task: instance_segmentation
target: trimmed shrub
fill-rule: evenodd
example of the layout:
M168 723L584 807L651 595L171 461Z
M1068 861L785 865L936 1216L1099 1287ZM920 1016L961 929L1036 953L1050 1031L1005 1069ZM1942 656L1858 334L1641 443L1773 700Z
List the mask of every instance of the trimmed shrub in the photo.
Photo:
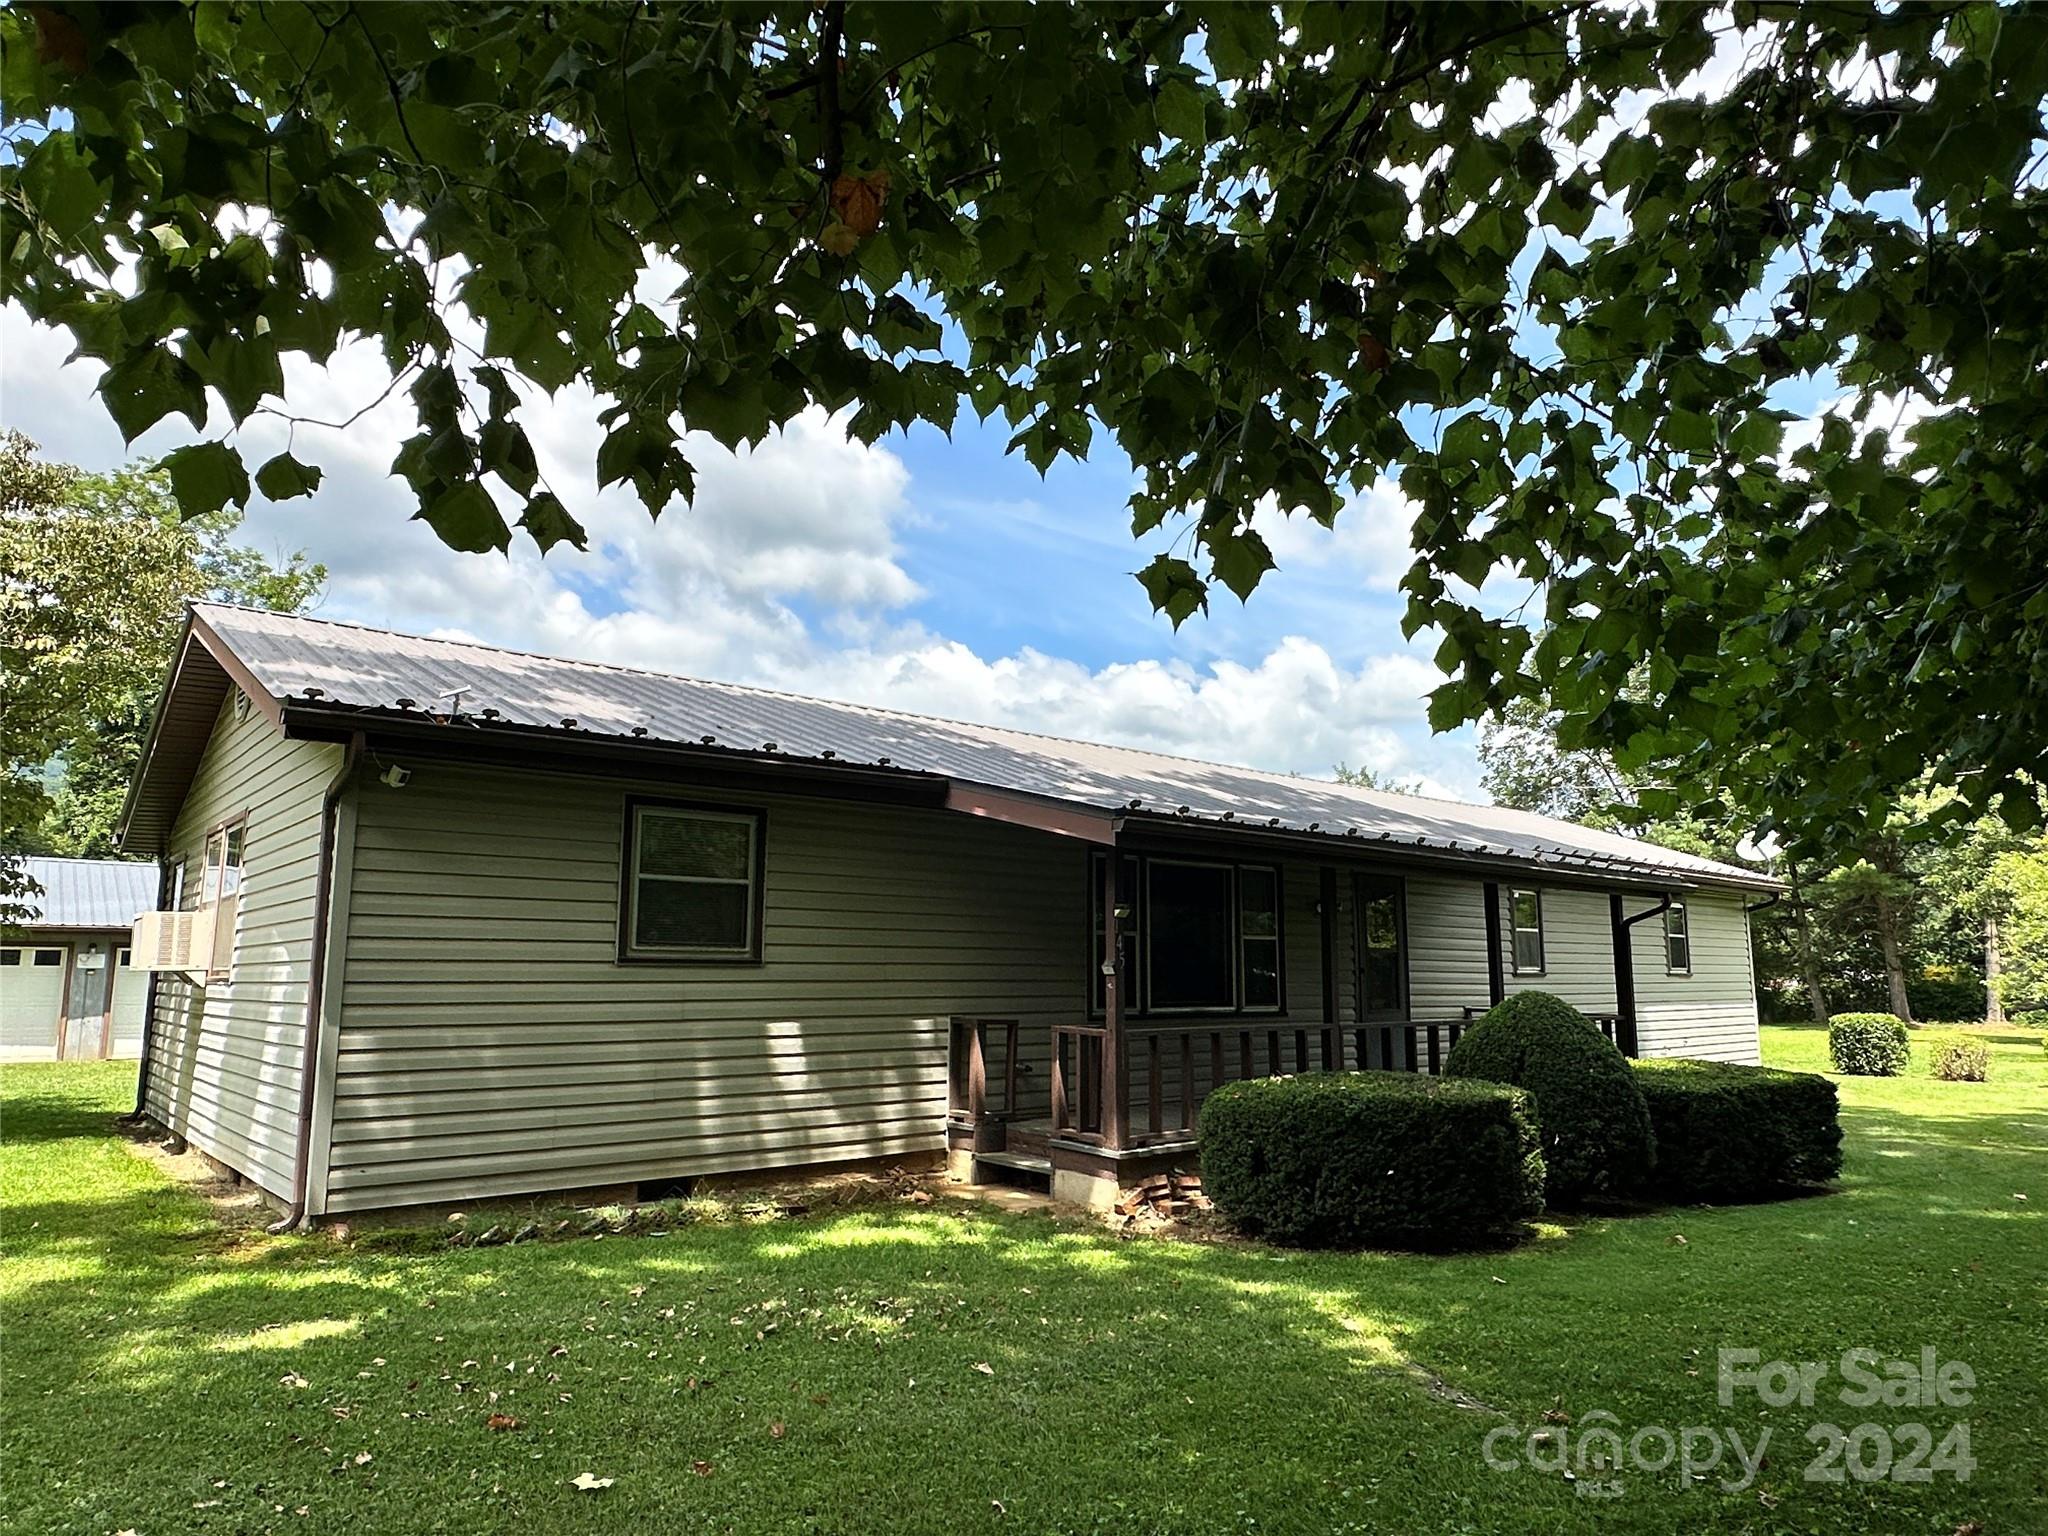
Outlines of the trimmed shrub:
M1908 1027L1897 1016L1887 1013L1845 1013L1831 1016L1828 1028L1829 1051L1837 1071L1849 1075L1892 1076L1902 1071L1910 1059Z
M1484 1079L1524 1087L1534 1096L1551 1204L1572 1205L1593 1198L1626 1198L1641 1186L1654 1160L1654 1141L1648 1111L1625 1058L1584 1015L1554 995L1526 991L1503 1001L1463 1035L1444 1062L1445 1076Z
M1651 1059L1632 1062L1635 1079L1647 1103L1658 1149L1653 1181L1658 1194L1677 1203L1723 1203L1764 1198L1793 1186L1826 1183L1840 1172L1842 1158L1837 1085L1821 1075L1734 1064L1680 1059Z
M1543 1206L1544 1175L1533 1108L1526 1094L1508 1087L1390 1072L1360 1072L1249 1080L1223 1084L1206 1099L1201 1111L1200 1150L1203 1186L1223 1217L1243 1233L1304 1246L1452 1249L1510 1241Z
M1988 1044L1982 1040L1965 1036L1939 1037L1929 1043L1930 1075L1938 1080L1963 1082L1983 1082L1987 1080L1990 1056Z

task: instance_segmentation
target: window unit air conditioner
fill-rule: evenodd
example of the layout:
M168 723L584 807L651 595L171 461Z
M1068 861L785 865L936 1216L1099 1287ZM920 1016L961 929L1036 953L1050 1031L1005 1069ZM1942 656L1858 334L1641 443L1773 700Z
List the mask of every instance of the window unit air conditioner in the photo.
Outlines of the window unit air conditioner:
M203 981L210 975L226 972L228 956L223 951L233 942L235 899L229 898L218 905L194 910L144 912L139 916L131 935L132 964L136 969L185 973Z

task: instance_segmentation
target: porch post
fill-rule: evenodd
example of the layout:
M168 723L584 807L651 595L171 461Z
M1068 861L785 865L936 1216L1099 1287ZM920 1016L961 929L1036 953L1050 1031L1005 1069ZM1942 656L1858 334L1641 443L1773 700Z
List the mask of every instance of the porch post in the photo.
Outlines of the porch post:
M1109 1148L1120 1149L1126 1144L1129 1119L1127 1064L1123 1019L1125 973L1119 940L1119 925L1116 911L1120 857L1113 841L1104 849L1101 910L1104 923L1099 938L1104 985L1102 1086L1105 1142Z

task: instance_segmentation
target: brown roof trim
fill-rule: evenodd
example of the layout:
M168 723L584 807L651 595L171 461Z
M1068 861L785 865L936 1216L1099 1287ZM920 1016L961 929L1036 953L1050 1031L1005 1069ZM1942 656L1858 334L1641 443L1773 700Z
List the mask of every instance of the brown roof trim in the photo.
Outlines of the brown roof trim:
M118 819L115 841L124 851L158 855L207 744L232 681L214 649L223 645L216 635L210 645L196 638L197 617L188 606L185 624L151 716L150 727ZM267 699L268 694L259 689L255 697Z
M285 733L306 740L344 740L361 731L376 748L430 759L613 778L656 778L683 768L695 783L721 788L763 790L822 798L934 806L943 805L948 780L930 773L714 747L706 748L593 733L501 723L483 724L468 716L458 723L417 711L369 711L285 699Z
M201 615L192 610L189 614L190 635L205 648L239 689L250 698L252 706L281 731L284 727L282 706Z
M1114 814L1032 795L953 780L948 783L945 806L948 810L998 820L1106 846L1115 844L1117 820Z

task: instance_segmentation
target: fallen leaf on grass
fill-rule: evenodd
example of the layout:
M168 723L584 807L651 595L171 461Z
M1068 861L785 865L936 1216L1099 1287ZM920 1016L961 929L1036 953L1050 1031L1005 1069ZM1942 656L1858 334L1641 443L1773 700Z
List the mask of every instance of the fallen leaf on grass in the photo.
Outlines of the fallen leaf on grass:
M486 1428L491 1431L509 1431L519 1429L522 1421L515 1416L499 1412L490 1413L486 1421Z
M303 1389L310 1385L308 1380L295 1371L290 1371L280 1378L280 1385L294 1389Z
M692 1462L692 1469L695 1474L701 1477L709 1477L713 1475L715 1470L713 1463L703 1460L697 1460Z
M781 1440L786 1436L786 1425L781 1421L774 1421L769 1427L769 1433L772 1439Z
M1669 1244L1676 1246L1688 1246L1688 1239L1681 1233L1672 1233L1668 1240Z
M595 1491L611 1487L615 1480L610 1477L599 1478L587 1471L578 1474L575 1478L570 1480L572 1486L581 1491Z
M353 1459L355 1465L360 1466L369 1464L373 1459L373 1454L367 1451L363 1451L358 1453Z
M986 1362L978 1362L972 1367L975 1371L992 1377L995 1373L991 1365Z

